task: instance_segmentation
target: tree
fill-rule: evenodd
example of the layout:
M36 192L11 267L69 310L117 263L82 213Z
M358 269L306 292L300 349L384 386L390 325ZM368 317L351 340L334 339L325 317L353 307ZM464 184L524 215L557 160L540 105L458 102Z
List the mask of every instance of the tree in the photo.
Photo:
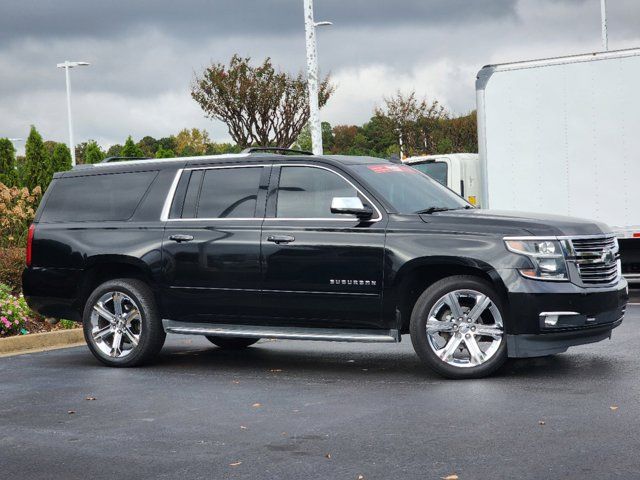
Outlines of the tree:
M376 108L375 115L388 117L391 121L401 147L401 156L407 156L416 153L425 153L436 150L433 138L433 131L440 121L448 118L448 114L444 108L437 100L430 103L423 99L419 101L414 90L406 95L399 91L393 96L384 98L385 108Z
M187 129L181 130L175 138L175 148L180 156L193 156L204 155L207 150L207 146L210 141L208 132L204 130L200 130L196 128L192 128L191 130Z
M116 157L121 156L121 152L123 148L123 146L119 144L115 144L111 146L110 146L106 153L107 158L108 157Z
M2 183L6 186L14 186L17 182L17 173L16 169L17 167L15 155L15 149L12 142L7 138L0 138L0 183Z
M150 136L145 136L136 144L141 150L143 152L143 156L148 157L153 157L158 149L159 147L159 141L154 138Z
M175 157L175 156L174 152L170 149L165 149L161 146L159 146L158 149L155 154L155 158L171 158Z
M53 151L51 158L51 166L53 172L66 171L72 169L72 163L71 154L69 148L63 143L57 143Z
M142 151L134 142L130 134L129 135L121 151L119 156L126 157L144 157L144 153Z
M85 151L84 158L84 163L88 164L92 164L99 163L105 158L105 154L95 140L90 140L87 144Z
M309 118L308 95L307 81L300 72L296 76L275 70L269 57L258 67L251 66L249 57L243 58L236 54L232 57L228 66L221 63L214 64L204 70L201 76L196 76L191 88L191 96L200 106L208 118L216 119L226 123L230 135L239 147L245 148L252 145L288 147L294 143ZM319 103L321 107L325 105L334 90L327 76L319 85Z
M39 185L44 192L50 182L53 174L51 163L41 136L32 124L25 146L25 159L22 172L21 184L29 188L30 190Z

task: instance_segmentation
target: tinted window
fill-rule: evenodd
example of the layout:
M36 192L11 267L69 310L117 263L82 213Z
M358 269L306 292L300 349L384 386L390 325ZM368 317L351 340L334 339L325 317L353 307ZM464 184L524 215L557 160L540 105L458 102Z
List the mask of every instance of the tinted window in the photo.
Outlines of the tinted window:
M183 209L182 210L182 218L196 218L196 209L204 172L203 170L196 170L189 173L190 179L185 196Z
M262 167L254 167L252 168L227 168L206 170L200 191L197 213L197 218L254 218L256 206Z
M419 212L433 207L437 208L458 209L470 206L466 201L428 176L411 167L404 165L381 164L377 165L358 165L351 167L363 180L367 184L377 191L393 208L395 213L407 214Z
M87 221L120 221L129 219L133 214L137 206L158 172L136 172L61 178L57 180L47 200L41 221L46 222Z
M448 166L445 162L441 162L431 162L420 164L414 164L410 166L428 175L441 184L447 187Z
M337 218L331 213L330 208L333 197L352 197L357 196L357 191L346 181L336 174L324 169L309 167L282 167L278 191L276 216L283 218Z

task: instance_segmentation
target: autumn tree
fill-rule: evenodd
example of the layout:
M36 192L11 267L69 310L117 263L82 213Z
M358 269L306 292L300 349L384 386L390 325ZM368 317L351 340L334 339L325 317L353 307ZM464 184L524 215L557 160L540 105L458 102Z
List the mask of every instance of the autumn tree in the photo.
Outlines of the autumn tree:
M253 145L285 147L292 145L309 119L308 92L308 84L302 73L292 75L275 69L269 57L260 66L251 66L249 57L243 58L236 54L232 57L228 66L222 63L214 64L205 69L203 73L195 78L191 90L192 97L201 107L208 118L220 120L226 124L230 135L239 147L245 147ZM319 85L319 106L324 106L335 89L326 76Z
M204 155L207 151L207 147L210 142L209 133L205 130L200 130L196 128L189 129L183 129L175 136L175 146L176 150L180 156L193 156Z
M0 183L2 183L6 186L12 186L16 185L17 179L15 149L12 142L7 138L0 138Z
M414 91L405 95L398 90L394 96L384 98L384 108L376 108L375 115L389 118L396 133L398 141L401 145L401 156L406 156L414 153L434 150L434 144L432 132L436 127L439 121L446 119L449 115L445 109L437 100L430 102L424 99L420 100Z

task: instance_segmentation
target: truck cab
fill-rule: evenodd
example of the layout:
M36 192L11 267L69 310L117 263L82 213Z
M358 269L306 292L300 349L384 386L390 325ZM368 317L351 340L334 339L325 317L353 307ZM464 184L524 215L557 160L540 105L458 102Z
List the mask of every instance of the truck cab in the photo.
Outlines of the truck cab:
M403 163L408 165L428 175L443 185L457 193L468 201L473 205L480 207L481 190L481 175L479 158L478 154L472 153L455 153L453 154L435 155L415 156L404 159Z

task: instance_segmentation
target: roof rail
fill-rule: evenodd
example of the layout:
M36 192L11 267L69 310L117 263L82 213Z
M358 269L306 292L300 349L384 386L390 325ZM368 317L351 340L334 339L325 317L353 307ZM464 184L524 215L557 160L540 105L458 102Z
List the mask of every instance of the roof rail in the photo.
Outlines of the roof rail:
M108 163L121 160L155 160L154 158L146 157L137 157L117 156L112 156L104 159L99 163Z
M270 151L282 153L291 153L309 155L313 155L313 153L308 151L287 148L279 147L250 147L245 149L240 153L244 153L248 154L258 152L268 152Z

